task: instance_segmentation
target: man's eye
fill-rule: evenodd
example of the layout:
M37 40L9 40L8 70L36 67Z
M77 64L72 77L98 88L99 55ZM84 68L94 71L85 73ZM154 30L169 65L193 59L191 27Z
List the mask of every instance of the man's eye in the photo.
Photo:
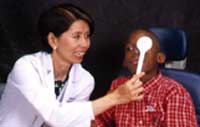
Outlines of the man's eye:
M131 47L127 47L126 50L129 51L133 51L133 48Z

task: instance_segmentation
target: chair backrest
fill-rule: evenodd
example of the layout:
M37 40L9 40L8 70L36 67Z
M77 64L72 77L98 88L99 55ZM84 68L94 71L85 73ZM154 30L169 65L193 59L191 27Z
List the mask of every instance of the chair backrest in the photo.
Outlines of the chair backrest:
M165 53L166 57L166 61L168 61L183 60L187 55L187 45L186 34L182 29L176 28L150 28L149 30L155 34L159 40L160 42L160 46L161 50Z

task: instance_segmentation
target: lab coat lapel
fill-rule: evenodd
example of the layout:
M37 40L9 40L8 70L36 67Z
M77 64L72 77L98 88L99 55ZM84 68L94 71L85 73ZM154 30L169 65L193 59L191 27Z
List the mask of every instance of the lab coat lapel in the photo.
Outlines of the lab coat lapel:
M79 75L80 73L79 74L80 68L80 64L73 64L71 69L69 73L69 78L66 85L67 85L66 90L65 88L64 100L67 101L73 101L75 99L74 95L76 95L76 91L75 91L78 84L77 82L80 80L81 76Z
M46 87L51 91L53 92L51 92L54 97L56 98L54 91L54 81L55 83L54 76L54 72L53 67L52 58L50 54L44 54L44 56L40 58L42 58L42 65L44 72L43 71L44 75L44 82ZM46 55L48 56L45 56Z

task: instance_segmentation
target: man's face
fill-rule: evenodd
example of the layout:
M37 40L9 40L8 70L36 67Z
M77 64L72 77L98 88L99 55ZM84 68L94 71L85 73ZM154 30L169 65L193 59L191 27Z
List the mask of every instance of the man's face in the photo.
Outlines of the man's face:
M140 53L136 46L137 44L138 39L143 36L147 36L151 38L153 40L151 36L145 32L143 31L139 31L141 32L135 32L131 34L127 43L125 47L125 54L124 63L127 68L134 74L136 73L136 69L138 64L139 58ZM144 62L142 67L142 71L146 73L146 74L150 74L158 71L158 64L159 62L158 57L159 51L159 47L157 43L153 41L152 46L146 53L144 58Z

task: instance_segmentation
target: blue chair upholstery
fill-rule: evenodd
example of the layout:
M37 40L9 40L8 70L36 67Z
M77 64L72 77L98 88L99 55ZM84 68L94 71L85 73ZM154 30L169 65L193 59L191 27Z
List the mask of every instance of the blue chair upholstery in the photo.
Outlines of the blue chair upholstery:
M166 57L166 61L168 61L183 60L187 55L187 45L186 34L183 30L176 28L150 28L152 29L148 29L156 35L160 42L160 46L161 50L165 53Z
M152 29L148 29L155 34L159 40L161 49L165 54L167 59L166 58L166 62L177 60L184 60L187 55L187 44L186 35L184 31L180 29L176 28L150 28ZM195 108L198 121L198 126L200 127L200 74L190 72L183 70L165 68L164 65L161 69L161 72L165 75L181 83L187 90L190 94L192 98ZM125 67L120 71L119 75L130 75L130 73L126 67Z

